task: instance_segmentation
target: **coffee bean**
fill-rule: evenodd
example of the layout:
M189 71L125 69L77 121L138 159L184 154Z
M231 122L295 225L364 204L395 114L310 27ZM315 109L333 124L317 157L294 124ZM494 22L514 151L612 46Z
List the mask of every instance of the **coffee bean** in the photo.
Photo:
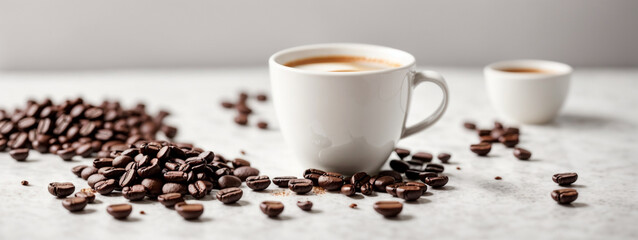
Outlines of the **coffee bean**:
M437 177L438 175L437 173L433 172L423 172L419 173L419 179L424 182L426 181L423 179L430 177Z
M498 139L491 137L493 136L488 135L486 136L480 136L479 138L481 143L487 143L498 142Z
M267 96L264 94L258 94L256 97L256 98L258 101L262 101L262 102L267 100Z
M343 178L341 177L327 175L323 175L318 178L318 185L329 191L333 191L340 190L343 184Z
M389 164L392 169L400 173L405 173L410 167L405 161L399 160L391 160Z
M188 174L184 172L180 171L168 171L163 174L163 176L165 181L168 182L182 183L187 182L188 178Z
M222 107L229 109L231 109L235 107L235 104L231 102L227 101L222 101L221 103Z
M188 191L194 198L199 199L203 198L208 193L207 189L207 185L204 181L200 180L199 180L194 183L189 184L188 187Z
M81 191L79 192L78 192L73 196L78 197L85 198L88 203L93 203L96 197L92 192L88 191Z
M182 202L174 205L176 210L180 216L181 216L186 220L193 220L198 218L203 214L204 210L204 208L202 204L188 204L184 202Z
M134 169L127 169L129 170L125 170L124 174L120 177L119 181L119 185L122 187L124 187L129 186L133 184L137 178L136 170Z
M141 166L136 170L137 175L141 178L147 178L159 175L161 174L161 168L158 163L157 159L153 159L154 161L155 162L150 165L146 166Z
M113 159L111 158L98 158L93 161L93 166L98 169L104 167L112 167Z
M168 194L163 194L158 196L157 199L160 203L166 207L172 207L176 204L182 202L184 202L184 200L181 194L177 193L166 193Z
M355 209L353 208L357 208L358 205L354 203L353 203L349 205L349 207Z
M76 150L76 155L83 156L81 157L87 158L91 156L92 152L92 147L91 143L87 143L79 146Z
M318 181L319 177L325 174L325 171L320 170L316 169L308 169L304 171L303 175L305 179L310 179L312 182L314 186L318 186Z
M410 151L408 149L400 148L395 148L395 150L394 150L398 157L402 160L406 157L410 155Z
M386 186L385 191L386 189L386 192L395 197L397 197L396 189L401 186L405 186L407 184L403 182L398 182Z
M509 148L511 148L515 146L519 143L519 135L517 134L504 134L498 138L499 142L500 142L504 145Z
M390 176L394 178L395 182L402 182L403 180L401 175L399 172L392 170L383 170L385 171L380 171L377 176L379 177L386 176Z
M231 175L227 175L220 177L218 180L218 184L221 189L229 188L234 187L240 187L242 182L241 179L235 176Z
M276 185L281 188L287 188L289 180L293 179L297 179L297 177L293 176L279 176L281 177L276 177L272 179L272 182Z
M131 201L138 201L143 199L146 195L146 190L143 185L139 184L131 186L127 186L122 189L122 193L123 197Z
M86 206L88 202L84 197L74 197L70 198L67 198L62 201L62 206L71 212L74 212L83 210Z
M474 144L470 146L470 150L480 156L487 156L487 155L491 150L491 144L482 142L483 143L475 144Z
M268 123L264 121L260 121L257 123L257 127L261 129L268 129Z
M298 201L297 204L298 207L304 211L311 211L312 207L313 207L313 203L310 201Z
M451 154L447 153L441 153L438 155L438 159L441 160L442 163L448 163L450 158L451 158Z
M427 164L424 170L424 172L431 172L440 173L444 171L444 166L439 164L429 163L431 164Z
M24 161L28 158L29 154L29 149L25 148L20 148L18 149L14 149L9 152L10 156L17 161Z
M412 157L413 160L415 160L423 162L429 162L433 159L433 155L431 153L425 152L416 152Z
M128 171L123 168L107 167L103 167L105 168L100 168L98 171L98 173L103 175L107 178L113 179L117 179L119 181L120 178L126 171Z
M439 188L445 186L448 182L448 177L446 176L438 176L436 177L428 177L423 179L425 184L426 184L434 188Z
M424 172L420 170L408 169L405 173L406 178L411 180L415 180L419 179L420 173Z
M525 149L521 148L515 148L513 153L515 157L519 159L520 160L527 160L531 158L531 152Z
M465 128L471 130L475 130L476 128L476 124L471 122L464 122L464 124L463 124Z
M238 158L237 158L232 161L232 163L234 168L238 168L246 166L250 166L250 162L244 159Z
M479 129L481 130L477 130L477 133L479 137L482 136L491 136L492 130L486 129Z
M216 197L218 200L225 204L229 204L234 203L241 199L243 192L241 189L234 187L236 188L229 188L223 189L217 192Z
M74 148L67 148L65 149L61 149L57 151L56 152L56 153L59 157L65 161L70 161L76 154L76 152Z
M113 179L108 179L106 180L105 180L98 182L94 185L94 189L99 193L103 195L105 195L109 194L113 191L114 191L117 186L118 188L118 183Z
M28 184L30 183L26 180L22 180L21 183L21 185L26 186L30 185Z
M574 183L578 178L578 174L576 173L560 173L553 175L552 180L556 183L562 186L570 185Z
M91 166L87 166L89 167L84 168L81 173L80 175L82 179L86 180L92 175L98 172L98 169Z
M252 176L258 176L259 174L259 170L255 168L246 166L245 167L241 167L234 169L233 174L238 177L243 181L245 181L247 177Z
M234 119L235 123L237 123L239 125L243 126L247 125L248 121L248 116L249 115L240 113Z
M365 195L372 195L374 187L369 182L367 183L362 184L360 188L360 192Z
M373 186L376 191L382 192L386 191L386 186L391 184L395 183L395 178L394 178L390 176L380 176L379 178L378 176L374 182Z
M276 217L282 213L284 209L284 205L281 202L277 201L265 201L260 204L260 208L263 213L272 218Z
M113 159L112 164L113 167L121 168L125 168L129 163L134 161L135 160L131 157L127 155L120 155Z
M422 189L417 186L413 186L405 185L404 186L400 186L396 188L397 197L404 199L407 201L413 201L419 199L422 194L423 194Z
M72 173L79 177L81 177L81 174L84 169L88 167L87 165L78 165L74 167L73 167L71 171L72 171Z
M340 192L343 194L347 196L352 196L356 194L356 190L354 186L355 185L349 184L345 184L341 187Z
M497 177L496 175L495 180L502 180L502 177L498 176Z
M292 179L290 180L289 181L289 186L288 186L290 190L297 193L298 194L305 194L311 191L313 187L313 185L312 180L308 179Z
M53 182L48 184L48 191L53 195L59 198L63 198L70 195L75 191L75 187L72 183L68 182Z
M350 178L350 182L354 187L356 189L360 189L361 185L365 183L369 182L370 178L371 178L367 173L363 172L357 172Z
M271 182L268 176L263 175L261 176L251 176L246 179L246 185L250 188L256 191L260 191L265 189L269 186Z
M164 184L163 185L161 189L161 193L165 194L168 193L176 193L185 194L189 193L189 189L187 185L185 184L177 183L173 183L169 182Z
M561 204L569 204L574 201L578 198L578 194L577 190L568 188L566 189L559 189L552 191L551 196L555 201Z
M503 129L504 127L502 123L498 121L495 121L494 124L494 129Z
M425 193L427 190L427 185L423 183L419 182L408 182L404 184L407 186L414 186L419 187L422 192L421 194Z
M387 218L396 217L402 210L403 205L399 202L395 201L379 201L374 204L374 210L380 214Z
M123 219L128 217L132 211L132 206L129 204L115 204L113 205L109 205L107 208L107 212L112 216L117 219Z
M520 132L519 128L513 127L509 127L505 129L505 134L520 134Z
M103 175L98 173L90 176L87 180L87 182L88 186L94 189L96 187L94 187L96 183L102 181L107 180L107 178Z

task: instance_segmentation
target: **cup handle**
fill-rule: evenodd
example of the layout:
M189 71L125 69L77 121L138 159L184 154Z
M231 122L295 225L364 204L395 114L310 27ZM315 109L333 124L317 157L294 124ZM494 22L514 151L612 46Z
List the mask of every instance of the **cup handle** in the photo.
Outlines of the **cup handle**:
M413 89L422 83L427 82L431 82L435 84L440 87L443 93L443 97L441 103L437 109L429 116L423 120L413 125L408 127L404 126L403 134L402 134L401 138L407 137L423 130L430 126L439 120L446 110L448 105L449 92L448 89L447 84L443 76L436 72L432 71L423 71L415 74L413 80L413 84L411 85Z

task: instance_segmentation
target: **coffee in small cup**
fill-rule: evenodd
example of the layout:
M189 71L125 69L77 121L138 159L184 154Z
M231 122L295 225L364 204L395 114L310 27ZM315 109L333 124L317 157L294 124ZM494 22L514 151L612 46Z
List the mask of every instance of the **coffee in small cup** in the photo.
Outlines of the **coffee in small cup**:
M328 72L352 72L373 71L393 68L400 67L401 65L387 60L357 56L316 56L318 57L305 58L285 63L285 66L306 70Z
M542 73L546 74L553 73L553 71L545 69L536 68L524 67L512 67L510 68L503 68L497 69L497 70L505 72L520 73Z

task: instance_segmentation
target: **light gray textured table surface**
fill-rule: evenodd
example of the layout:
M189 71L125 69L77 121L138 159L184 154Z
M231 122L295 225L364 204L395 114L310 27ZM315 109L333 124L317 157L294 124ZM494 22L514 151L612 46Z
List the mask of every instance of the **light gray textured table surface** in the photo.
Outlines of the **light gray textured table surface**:
M243 186L244 196L238 204L225 206L210 196L200 201L206 208L200 221L188 222L156 202L148 201L133 203L134 211L127 221L114 220L105 211L107 204L128 202L120 196L97 196L97 203L88 205L83 212L71 214L46 190L50 181L70 181L80 188L86 187L86 182L70 173L70 167L89 161L80 159L65 163L56 156L31 153L28 162L16 162L6 153L0 153L0 239L131 239L137 237L162 239L179 238L226 239L243 238L354 239L423 238L444 239L636 239L638 235L637 173L638 167L638 70L576 69L567 103L560 117L552 124L540 126L521 126L521 145L534 153L531 161L516 160L509 149L496 144L488 158L477 157L467 149L477 136L461 128L464 119L476 120L481 126L489 127L497 117L488 102L480 69L435 68L447 78L451 93L450 109L439 123L427 130L400 142L401 147L438 153L444 150L454 155L445 170L451 181L444 190L429 189L427 194L416 203L406 203L399 218L387 220L372 210L372 203L391 198L388 194L351 198L335 193L296 195L272 185L266 192L257 193ZM271 103L253 103L256 118L271 121L272 129L266 132L253 127L238 127L232 121L232 114L218 106L221 99L233 99L238 91L244 89L254 93L268 90L268 74L265 68L243 69L85 72L81 73L0 73L0 108L11 109L25 102L28 97L40 99L48 95L57 100L81 95L93 101L116 97L129 106L142 99L152 111L163 107L174 112L167 120L180 128L178 140L191 142L229 157L239 156L242 149L247 152L246 158L267 175L300 175L303 170L289 153L277 128ZM574 186L579 192L579 199L570 206L557 205L548 195L558 187L550 178L555 173L577 171L580 177ZM417 88L409 121L419 119L433 109L440 95L433 86ZM279 219L269 219L260 212L258 205L262 200L281 200L286 208ZM296 200L312 200L315 204L313 212L304 212L295 206ZM29 180L30 186L20 186L20 180ZM358 209L349 208L350 203L357 203Z

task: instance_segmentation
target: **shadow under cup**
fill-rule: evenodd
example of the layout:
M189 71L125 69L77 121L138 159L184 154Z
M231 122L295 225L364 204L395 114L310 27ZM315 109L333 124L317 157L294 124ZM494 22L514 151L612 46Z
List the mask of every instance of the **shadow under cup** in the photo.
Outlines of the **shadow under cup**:
M526 124L542 124L552 121L559 113L567 97L571 76L573 70L569 65L557 62L541 60L513 60L494 63L487 66L484 69L487 91L490 100L493 106L500 116L506 119Z
M270 58L269 63L273 101L282 133L289 148L303 167L339 172L343 174L352 174L359 171L376 172L384 164L402 135L409 105L415 66L414 56L402 51L385 47L361 44L321 44L292 48L278 52ZM400 64L400 66L386 69L355 72L333 72L311 71L284 66L288 62L306 58L339 55L365 57L385 60Z

